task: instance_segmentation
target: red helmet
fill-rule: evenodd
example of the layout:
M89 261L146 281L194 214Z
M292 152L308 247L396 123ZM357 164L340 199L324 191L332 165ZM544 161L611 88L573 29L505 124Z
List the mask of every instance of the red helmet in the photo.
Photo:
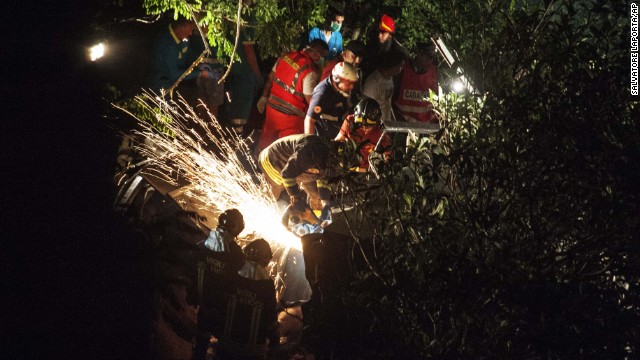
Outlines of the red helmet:
M383 14L383 15L380 22L379 30L391 33L395 33L395 24L394 19L387 15L388 14Z

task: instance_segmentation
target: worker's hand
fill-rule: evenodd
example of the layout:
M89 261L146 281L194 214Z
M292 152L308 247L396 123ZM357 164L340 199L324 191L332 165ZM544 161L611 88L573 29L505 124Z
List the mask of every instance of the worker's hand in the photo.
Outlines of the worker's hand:
M264 96L261 96L257 103L257 108L260 113L264 113L267 103L268 99Z

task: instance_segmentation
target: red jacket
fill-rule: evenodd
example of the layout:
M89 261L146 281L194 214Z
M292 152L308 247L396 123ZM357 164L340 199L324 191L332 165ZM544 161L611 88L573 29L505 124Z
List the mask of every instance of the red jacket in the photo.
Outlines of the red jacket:
M360 146L360 150L359 153L361 158L360 169L368 169L369 165L368 157L373 151L384 152L385 159L389 158L391 154L391 150L389 148L391 144L391 140L388 135L384 134L382 130L377 126L373 127L367 132L361 127L354 130L353 125L355 120L354 115L348 115L344 121L340 130L343 135ZM378 149L374 149L381 137L383 137Z
M399 89L398 97L395 104L405 118L410 117L420 122L431 122L433 117L431 109L431 103L427 100L429 97L429 90L437 91L437 71L435 65L430 65L428 69L425 73L419 74L414 71L413 66L405 66L403 71Z
M341 60L337 57L325 63L322 74L320 78L320 81L324 80L332 74L332 71L336 64L344 60Z
M298 109L303 113L306 113L308 105L304 96L303 89L303 80L309 72L314 71L314 65L310 58L302 51L292 51L281 57L276 63L273 84L271 90L269 104L276 109L287 114L294 114L288 110L286 104L289 104Z

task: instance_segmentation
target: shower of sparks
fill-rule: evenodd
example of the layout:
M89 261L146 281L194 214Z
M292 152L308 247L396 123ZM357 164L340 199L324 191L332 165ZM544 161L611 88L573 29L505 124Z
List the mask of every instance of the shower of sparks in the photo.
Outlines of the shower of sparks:
M137 102L151 112L156 112L158 120L172 137L157 130L148 122L138 119L138 123L143 128L138 132L145 140L137 146L137 151L156 165L158 170L153 172L154 176L177 186L176 174L190 183L185 189L185 195L201 208L212 210L218 213L230 208L236 208L243 214L246 226L241 236L252 233L267 240L273 249L290 246L301 250L301 240L288 231L281 223L282 213L277 204L246 143L231 130L227 130L211 115L208 121L201 119L182 99L179 104L147 93L136 98ZM220 149L212 152L211 147Z

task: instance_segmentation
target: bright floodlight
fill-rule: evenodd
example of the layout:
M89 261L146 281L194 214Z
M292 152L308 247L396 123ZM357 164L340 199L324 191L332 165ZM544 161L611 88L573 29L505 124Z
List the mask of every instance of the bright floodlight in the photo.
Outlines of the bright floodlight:
M457 80L453 82L452 86L452 90L457 93L459 93L463 92L465 88L464 84L459 80Z
M99 43L99 44L93 46L90 50L90 57L91 61L95 61L100 58L104 56L105 48L104 44L103 43Z

